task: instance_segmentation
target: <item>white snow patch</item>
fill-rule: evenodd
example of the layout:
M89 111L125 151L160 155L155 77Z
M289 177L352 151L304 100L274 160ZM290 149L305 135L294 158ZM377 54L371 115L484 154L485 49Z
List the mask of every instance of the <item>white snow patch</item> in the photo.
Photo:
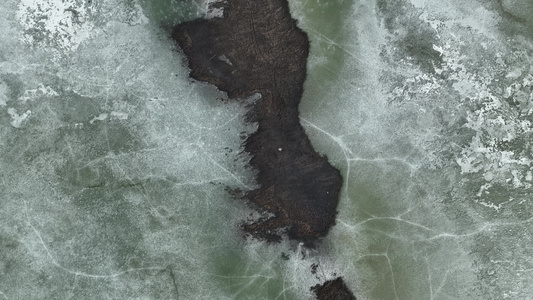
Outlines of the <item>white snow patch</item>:
M432 46L433 50L434 50L440 53L440 57L441 56L444 54L444 50L443 47L438 46L433 44Z
M95 27L94 23L89 21L89 16L93 11L92 6L87 1L65 0L21 0L17 12L17 18L24 29L24 33L22 37L22 42L35 46L53 46L65 51L73 51L77 49L82 42L88 39L99 31Z
M22 114L18 114L16 109L12 108L8 108L7 112L11 117L12 118L11 125L16 128L20 128L22 125L28 118L31 114L31 112L32 111L28 110Z
M519 78L522 74L522 70L519 68L517 68L513 70L506 75L506 78L515 79Z
M205 0L206 10L206 18L210 19L213 18L222 18L224 13L224 12L223 8L218 8L211 6L214 4L227 2L223 0L207 0L206 2Z
M101 113L101 114L95 117L88 122L91 124L92 124L96 121L102 121L106 119L107 119L108 115L107 113Z
M59 94L53 89L49 86L44 86L41 82L36 89L31 89L25 90L23 94L19 99L23 102L25 102L29 100L34 100L38 98L39 97L48 97L59 96Z
M464 126L476 131L476 135L472 139L468 146L463 148L460 155L456 160L461 169L461 174L475 173L483 170L483 178L489 182L494 180L511 184L514 188L527 187L529 175L524 167L530 167L533 162L525 153L520 153L508 150L499 149L499 144L512 141L532 130L530 121L517 119L515 114L503 113L508 110L503 101L492 94L490 90L482 84L477 84L472 80L473 87L476 91L475 100L482 103L481 108L467 113L467 122ZM513 97L514 101L520 103L521 114L530 114L529 96L520 98L522 89L529 86L529 75L520 82L514 83L505 89L505 98ZM522 76L521 72L515 70L508 77ZM458 76L464 79L465 76Z
M218 59L226 63L231 66L233 66L232 62L225 56L227 55L222 54L224 55L219 56Z
M532 181L533 179L533 175L531 170L527 172L525 179L527 181Z
M485 207L495 209L493 210L499 211L501 209L501 205L496 205L492 203L483 202L483 201L476 200L475 202Z

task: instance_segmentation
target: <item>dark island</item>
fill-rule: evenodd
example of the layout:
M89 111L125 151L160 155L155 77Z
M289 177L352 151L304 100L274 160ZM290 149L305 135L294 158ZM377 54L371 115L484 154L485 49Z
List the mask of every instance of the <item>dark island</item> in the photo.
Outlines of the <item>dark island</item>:
M340 172L329 164L326 158L315 152L299 120L298 106L303 92L303 86L306 76L306 64L309 51L309 41L307 35L299 28L290 13L287 0L228 0L212 3L212 8L223 9L223 18L199 19L181 24L171 28L171 36L178 44L187 58L190 75L194 79L210 83L226 93L230 99L244 99L257 94L261 97L252 103L246 116L246 121L257 123L259 129L244 140L244 150L251 155L250 165L257 171L256 180L260 188L243 193L243 198L249 201L264 217L244 223L242 229L256 238L273 242L280 241L284 233L291 239L313 246L318 238L326 236L330 228L334 225L342 180ZM312 288L318 299L355 299L342 280L338 278Z
M187 58L191 78L210 83L226 93L230 99L243 99L259 93L262 97L251 105L246 117L248 122L256 122L259 128L244 141L244 150L251 155L250 165L258 172L256 180L260 187L244 194L243 198L250 201L266 217L243 224L243 230L254 237L271 241L279 241L284 233L291 239L303 242L310 247L318 237L324 237L334 223L342 180L339 171L330 165L326 158L315 152L303 128L299 122L298 105L302 96L306 72L306 63L309 51L309 41L306 34L297 25L291 14L286 0L230 0L211 4L223 9L223 18L200 19L180 24L171 29L171 36L178 44Z

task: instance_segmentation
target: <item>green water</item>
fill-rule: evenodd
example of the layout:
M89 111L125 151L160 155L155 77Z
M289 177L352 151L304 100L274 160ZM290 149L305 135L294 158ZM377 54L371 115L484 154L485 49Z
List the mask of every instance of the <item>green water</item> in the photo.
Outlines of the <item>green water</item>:
M334 1L322 1L310 0L308 1L298 0L289 1L291 9L295 18L299 19L299 25L308 35L311 45L308 66L308 75L305 87L306 94L314 96L305 98L304 97L303 102L312 103L312 105L317 105L316 101L326 98L331 89L339 79L340 71L347 58L348 54L345 48L348 38L348 34L345 20L347 19L354 2L350 0Z

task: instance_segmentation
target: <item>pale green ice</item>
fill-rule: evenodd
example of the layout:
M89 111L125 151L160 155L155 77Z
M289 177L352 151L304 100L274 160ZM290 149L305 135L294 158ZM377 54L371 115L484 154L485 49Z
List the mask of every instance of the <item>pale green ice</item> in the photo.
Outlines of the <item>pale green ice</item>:
M0 299L312 299L311 286L342 275L358 299L528 299L533 292L532 166L533 98L533 24L526 12L533 8L526 0L514 1L356 0L290 0L291 12L311 40L307 82L300 108L302 122L315 148L342 172L344 180L337 223L316 251L285 242L275 246L244 238L237 225L254 212L229 194L227 188L253 189L253 171L246 168L248 157L240 152L242 139L256 128L243 122L244 106L219 99L224 96L208 85L190 81L183 58L160 27L208 15L205 1L179 0L6 0L0 5L0 272ZM316 274L311 274L311 264L319 264Z

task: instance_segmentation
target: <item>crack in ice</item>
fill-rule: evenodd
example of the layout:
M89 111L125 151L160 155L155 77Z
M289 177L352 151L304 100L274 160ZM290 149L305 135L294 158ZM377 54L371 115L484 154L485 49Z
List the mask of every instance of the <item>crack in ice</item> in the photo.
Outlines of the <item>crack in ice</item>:
M56 260L54 256L50 250L47 246L41 234L33 225L30 221L27 204L24 199L25 208L26 222L27 224L38 238L40 243L44 249L52 264L64 271L75 276L87 277L88 278L100 279L113 278L121 276L128 273L146 270L164 270L165 268L158 267L138 268L133 268L115 273L103 275L99 274L92 274L80 271L72 270L64 267Z

